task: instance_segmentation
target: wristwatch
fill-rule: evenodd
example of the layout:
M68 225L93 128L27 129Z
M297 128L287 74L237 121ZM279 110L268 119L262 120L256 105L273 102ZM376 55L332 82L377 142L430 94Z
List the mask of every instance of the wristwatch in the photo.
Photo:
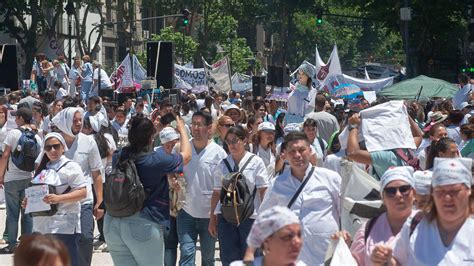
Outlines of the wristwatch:
M358 129L358 125L356 124L350 124L349 127L349 131L351 131L353 129Z

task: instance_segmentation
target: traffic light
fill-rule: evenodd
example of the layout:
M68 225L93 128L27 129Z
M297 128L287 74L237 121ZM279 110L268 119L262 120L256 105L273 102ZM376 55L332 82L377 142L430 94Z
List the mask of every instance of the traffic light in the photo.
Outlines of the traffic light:
M319 9L317 9L316 14L316 24L318 25L322 25L323 23L323 14L324 10L321 8Z
M183 18L183 26L187 26L189 23L189 19L190 11L188 9L184 9L181 11Z

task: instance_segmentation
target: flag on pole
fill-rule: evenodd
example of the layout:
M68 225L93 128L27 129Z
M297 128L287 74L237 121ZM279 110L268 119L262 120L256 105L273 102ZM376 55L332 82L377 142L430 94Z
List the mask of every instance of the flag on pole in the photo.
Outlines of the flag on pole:
M135 91L135 82L140 82L146 78L146 72L144 68L143 68L135 55L133 55L133 79L132 76L132 70L130 56L128 53L125 58L116 70L114 71L110 77L111 83L115 84L115 88L118 93L126 92L131 91Z
M232 89L232 85L230 73L230 65L229 60L227 55L224 58L218 61L211 65L206 62L204 58L202 58L206 75L208 86L210 88L214 88L217 92L228 93Z

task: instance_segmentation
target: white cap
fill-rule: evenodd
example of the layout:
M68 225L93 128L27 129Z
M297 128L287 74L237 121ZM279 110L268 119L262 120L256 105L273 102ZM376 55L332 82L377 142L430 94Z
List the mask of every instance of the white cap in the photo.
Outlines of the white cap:
M291 123L287 124L284 128L284 134L285 136L291 132L297 132L301 131L301 125L298 123Z
M429 195L430 193L431 186L432 182L432 178L433 172L428 170L424 170L426 171L417 171L413 174L415 186L414 185L417 194L424 195Z
M407 183L413 187L414 185L413 176L414 170L412 167L408 166L400 166L396 167L392 167L385 171L385 172L381 178L381 191L380 189L381 193L385 187L391 182L397 180L399 180L403 181Z
M435 158L434 162L432 186L434 187L447 185L458 184L464 184L469 187L471 186L472 182L472 174L471 170L472 164L472 158Z
M160 139L162 144L178 139L179 139L179 135L177 131L174 128L170 127L166 127L164 128L163 128L159 135Z
M226 113L232 109L235 109L239 111L240 113L240 108L236 105L235 104L231 104L230 106L229 104L225 110L225 114Z
M263 122L258 125L258 131L275 131L275 126L270 122L266 122L268 121L264 122Z

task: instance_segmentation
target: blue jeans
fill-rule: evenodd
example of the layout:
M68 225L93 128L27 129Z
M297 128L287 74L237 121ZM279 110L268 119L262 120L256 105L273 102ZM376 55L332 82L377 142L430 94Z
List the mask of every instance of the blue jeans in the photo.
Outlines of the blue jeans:
M177 231L176 218L172 216L170 216L170 226L169 230L165 230L164 235L165 252L164 255L164 265L167 266L175 266L177 261L177 256L178 238Z
M26 179L22 180L17 180L6 182L4 184L5 197L7 220L8 242L8 246L14 246L17 244L19 216L21 211L22 216L24 219L22 231L25 234L31 234L32 232L33 221L30 214L24 214L24 209L21 208L21 203L25 196L25 189L30 186L30 179Z
M81 83L81 87L80 92L83 102L86 103L88 99L91 95L92 90L92 86L93 82L91 81L84 81L84 79Z
M67 248L71 261L71 265L73 266L77 266L79 265L78 261L77 244L79 234L50 234L53 236L62 241Z
M197 236L199 235L201 251L201 265L206 266L214 265L215 260L214 256L215 252L215 245L216 239L210 235L208 228L210 219L202 218L194 218L183 210L178 211L177 220L177 225L178 237L180 244L180 258L179 265L195 265L195 259Z
M236 260L242 260L245 254L245 251L247 247L246 240L255 219L247 219L238 226L228 223L219 213L218 218L218 233L220 248L220 256L223 266L228 266L232 262Z
M104 220L104 233L108 248L115 266L152 265L164 265L164 242L163 227L159 224L140 217L139 212L131 216L119 218L106 214Z
M94 229L93 208L93 204L82 204L81 207L80 221L81 225L81 233L78 238L78 246L77 244L78 252L78 257L79 265L84 266L91 265L93 249L93 235Z

